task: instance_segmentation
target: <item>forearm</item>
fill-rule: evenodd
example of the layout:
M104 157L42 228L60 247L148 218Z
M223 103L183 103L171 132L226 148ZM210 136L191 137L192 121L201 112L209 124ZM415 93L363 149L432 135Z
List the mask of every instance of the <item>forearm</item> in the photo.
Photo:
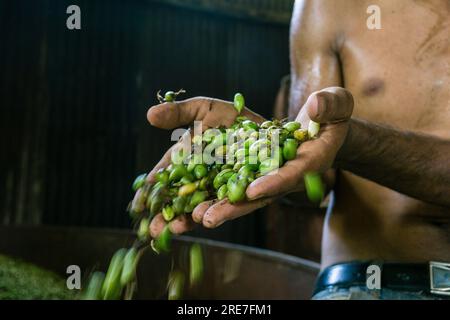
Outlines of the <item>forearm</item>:
M357 119L351 119L347 138L337 156L335 166L336 168L346 170L412 197L435 204L446 206L450 206L450 141L430 135L396 129L386 126Z

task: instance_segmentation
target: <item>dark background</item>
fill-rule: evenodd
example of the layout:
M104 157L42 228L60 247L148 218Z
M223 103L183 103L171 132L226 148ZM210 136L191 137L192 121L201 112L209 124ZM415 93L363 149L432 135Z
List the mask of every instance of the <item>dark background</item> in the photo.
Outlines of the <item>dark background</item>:
M0 140L1 146L0 169L0 224L39 224L130 228L130 221L125 211L132 194L130 186L135 176L152 168L170 144L170 133L151 127L146 121L146 110L156 102L156 91L183 88L188 91L184 97L203 95L230 100L237 91L244 93L249 107L269 118L281 78L289 73L288 44L289 22L293 0L190 0L185 1L115 0L56 0L12 1L0 0ZM197 231L197 235L234 242L260 246L266 246L265 214L261 212L232 222L212 231ZM66 25L66 9L71 3L81 7L81 30L67 30Z

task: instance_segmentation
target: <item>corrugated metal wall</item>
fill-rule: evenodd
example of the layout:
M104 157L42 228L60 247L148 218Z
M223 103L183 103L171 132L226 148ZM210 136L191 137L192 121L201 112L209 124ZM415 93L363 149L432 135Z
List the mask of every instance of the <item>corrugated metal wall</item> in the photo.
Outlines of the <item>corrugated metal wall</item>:
M0 0L0 81L1 131L0 222L6 224L18 223L128 227L130 222L124 210L131 196L130 184L135 175L151 168L170 144L170 134L146 124L146 110L155 101L155 93L159 90L184 88L188 90L187 96L205 95L228 99L238 90L244 93L252 108L269 117L280 78L289 72L288 49L288 19L292 1L268 0L166 1L122 0L70 1L62 0L10 1ZM262 243L262 215L252 215L216 230L201 233L210 237L255 244ZM82 15L82 30L72 31L66 28L66 7L72 4L80 5Z

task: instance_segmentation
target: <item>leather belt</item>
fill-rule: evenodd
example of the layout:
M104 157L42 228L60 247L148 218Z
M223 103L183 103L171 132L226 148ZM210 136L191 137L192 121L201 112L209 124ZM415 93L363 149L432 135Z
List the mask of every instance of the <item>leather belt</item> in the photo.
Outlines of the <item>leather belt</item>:
M324 269L320 274L317 280L314 294L331 287L347 288L354 286L367 286L367 279L372 274L367 272L370 266L378 266L381 273L380 289L387 288L393 290L417 292L421 292L450 298L450 263L439 262L421 263L382 263L378 261L370 262L354 262L337 264Z

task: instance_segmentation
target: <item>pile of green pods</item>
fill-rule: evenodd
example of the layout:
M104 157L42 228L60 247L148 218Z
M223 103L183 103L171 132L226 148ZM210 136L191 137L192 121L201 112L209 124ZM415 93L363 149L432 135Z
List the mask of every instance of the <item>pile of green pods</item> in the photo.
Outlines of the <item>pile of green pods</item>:
M245 201L246 190L249 184L260 176L266 175L279 168L287 161L295 159L299 145L310 138L307 129L302 129L299 122L266 121L261 124L256 123L240 115L231 128L208 129L201 136L193 136L191 150L201 147L205 152L199 154L193 152L187 155L182 149L174 150L172 154L172 163L167 167L159 170L155 176L155 182L151 184L147 182L147 176L144 174L137 177L133 185L135 196L128 209L132 217L141 221L138 231L139 237L144 238L148 236L147 230L151 220L156 214L161 213L165 221L170 222L179 215L192 213L195 207L205 201L215 199L222 200L227 198L230 203ZM154 243L155 251L166 250L165 242ZM275 146L272 138L276 132L277 137ZM235 141L230 144L226 142Z
M132 186L135 195L129 206L128 210L137 227L137 240L131 249L119 249L112 258L107 273L94 272L84 293L84 299L110 299L131 298L134 290L137 264L142 253L149 245L157 253L166 253L170 251L172 235L167 223L156 240L150 238L149 229L151 221L160 212L166 222L170 222L179 215L192 213L195 207L204 201L216 199L221 200L225 199L232 204L245 200L247 186L257 178L270 173L297 157L297 150L301 143L316 137L320 128L319 124L311 121L307 129L301 127L300 123L275 120L257 123L243 116L238 115L231 127L209 128L200 135L190 135L189 148L173 148L170 165L161 169L156 173L154 181L149 182L146 174L138 175ZM180 270L172 270L168 282L168 299L177 299L181 297L186 280L193 286L200 281L203 270L203 260L201 246L195 243L191 248L189 258L190 276L186 277ZM323 199L323 188L319 174L306 174L305 179L308 194L313 202L318 202ZM181 90L176 93L169 91L163 97L158 93L159 102L174 102L177 95L185 91ZM244 97L238 93L234 99L234 107L240 113L246 107Z

